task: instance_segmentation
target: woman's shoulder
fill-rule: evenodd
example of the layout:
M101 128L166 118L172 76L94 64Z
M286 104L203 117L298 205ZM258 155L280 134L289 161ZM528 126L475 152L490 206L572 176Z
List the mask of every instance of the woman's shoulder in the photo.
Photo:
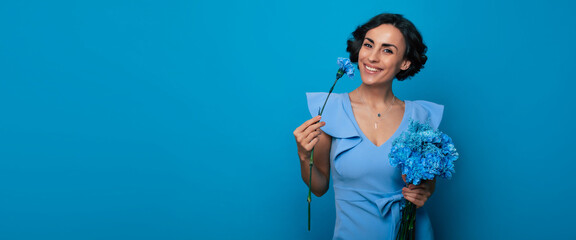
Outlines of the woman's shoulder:
M308 108L311 116L313 117L319 115L322 110L322 121L326 122L325 126L321 128L324 132L333 137L340 138L347 138L359 136L354 126L349 108L349 100L348 93L331 93L328 97L328 93L322 92L316 92L312 93L306 93L308 102Z
M329 111L336 111L343 110L343 103L348 97L348 93L331 93L328 97L328 93L324 92L306 92L307 97L308 105L311 116L318 116L324 107L324 112Z
M421 100L406 100L405 102L411 106L411 111L410 115L411 119L416 120L423 122L429 121L434 128L438 128L441 122L443 114L444 109L444 105L443 105L429 101Z
M309 100L311 100L320 99L324 101L328 95L328 93L326 92L307 92L306 95ZM348 98L348 93L331 93L328 100L332 102L341 102L346 98Z

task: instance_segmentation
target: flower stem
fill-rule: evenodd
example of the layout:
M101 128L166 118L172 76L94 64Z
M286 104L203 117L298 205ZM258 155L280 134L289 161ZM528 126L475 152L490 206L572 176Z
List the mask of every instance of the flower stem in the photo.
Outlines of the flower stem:
M310 167L309 172L309 189L307 201L308 201L308 231L310 231L311 227L311 193L312 177L313 159L314 148L313 150L312 148L311 154L309 166Z
M312 170L314 162L313 159L314 151L314 147L311 151L310 162L309 167L310 165L309 178L309 189L307 201L308 201L308 231L310 231L311 227L311 201L312 197L311 195L312 177ZM338 80L344 75L345 72L341 67L336 74L336 79L329 91L321 110L320 109L319 115L321 116L324 110L326 104L330 95L334 89L335 86Z
M399 229L395 239L398 240L414 240L415 238L415 221L416 209L416 205L406 200L403 201L406 201L405 206L401 211L402 216L401 217L401 221Z
M338 80L340 79L341 75L337 74L337 75L336 79L334 83L330 89L325 101L321 110L319 113L320 117L321 116L323 112L328 99L334 88ZM340 69L339 72L341 71Z

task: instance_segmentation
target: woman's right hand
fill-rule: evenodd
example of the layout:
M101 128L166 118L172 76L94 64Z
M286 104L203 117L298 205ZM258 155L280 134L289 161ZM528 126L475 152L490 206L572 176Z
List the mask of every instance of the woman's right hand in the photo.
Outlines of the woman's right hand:
M330 170L330 163L329 154L331 146L331 137L327 134L323 133L320 127L325 126L325 122L321 122L321 116L317 116L308 120L294 130L294 135L296 139L300 161L301 173L302 180L311 187L311 191L317 196L321 196L327 192L329 186ZM314 165L310 166L311 158L311 153L314 148ZM311 175L313 179L309 179Z
M296 139L298 150L298 154L301 161L309 160L311 155L312 150L319 140L318 136L322 134L322 130L319 128L324 126L326 122L320 122L322 116L317 116L308 120L298 127L293 132Z

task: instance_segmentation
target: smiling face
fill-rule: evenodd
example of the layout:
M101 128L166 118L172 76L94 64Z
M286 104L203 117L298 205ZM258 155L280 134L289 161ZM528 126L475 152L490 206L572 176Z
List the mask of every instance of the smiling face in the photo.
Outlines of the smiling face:
M390 84L398 72L408 69L410 65L410 61L404 59L404 54L406 50L406 46L404 38L399 29L389 24L384 24L368 31L365 36L363 43L358 55L358 65L363 83L369 85L376 85L386 83Z

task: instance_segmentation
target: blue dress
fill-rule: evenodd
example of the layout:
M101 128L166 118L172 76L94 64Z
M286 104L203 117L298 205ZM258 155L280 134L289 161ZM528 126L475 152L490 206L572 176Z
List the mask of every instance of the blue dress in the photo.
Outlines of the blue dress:
M435 129L439 126L442 116L444 106L426 101L405 101L405 111L400 125L393 135L385 143L378 147L366 137L360 129L354 116L348 93L337 94L332 93L323 112L322 120L327 124L321 129L332 138L330 157L332 183L335 195L336 219L333 239L394 239L398 229L401 215L400 210L403 198L401 190L404 186L400 170L391 166L388 159L392 141L408 128L410 118L423 122L428 120ZM418 208L417 212L416 225L416 240L433 239L433 231L428 215L424 208ZM327 93L307 93L308 105L311 116L317 116L326 98Z

